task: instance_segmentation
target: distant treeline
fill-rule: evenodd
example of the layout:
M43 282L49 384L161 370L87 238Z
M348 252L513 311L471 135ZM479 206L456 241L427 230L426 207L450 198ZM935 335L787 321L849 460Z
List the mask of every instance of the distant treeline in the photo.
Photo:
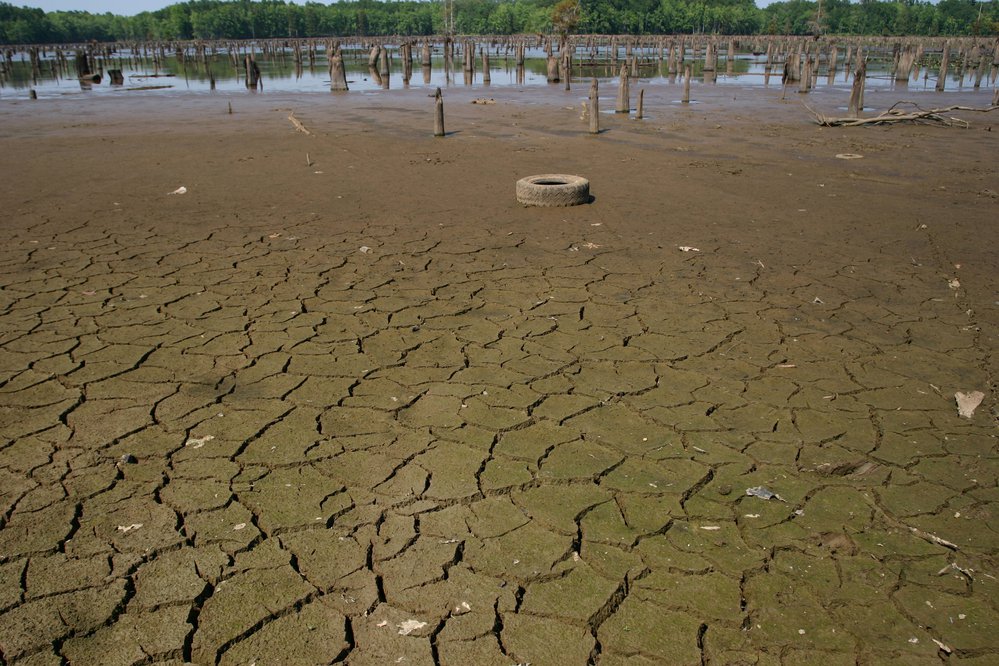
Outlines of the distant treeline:
M549 33L559 28L578 33L627 34L713 33L720 34L988 35L999 34L999 1L943 0L935 5L915 0L888 1L862 0L857 4L846 0L790 0L759 9L752 0L453 0L454 32L465 34ZM0 2L0 43L16 44L185 39L222 39L441 34L446 30L442 2L345 0L331 4L311 2L299 6L280 0L192 0L130 17L74 11L49 12ZM553 27L553 11L561 18ZM578 9L566 13L566 3ZM568 26L563 22L566 15L573 17Z

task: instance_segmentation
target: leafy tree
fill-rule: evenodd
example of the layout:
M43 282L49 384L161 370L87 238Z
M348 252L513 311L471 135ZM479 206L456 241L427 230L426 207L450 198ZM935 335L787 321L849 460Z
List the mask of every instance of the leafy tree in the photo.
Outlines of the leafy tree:
M579 0L562 0L552 8L551 15L552 25L556 32L563 37L574 32L579 24L580 18L580 5Z

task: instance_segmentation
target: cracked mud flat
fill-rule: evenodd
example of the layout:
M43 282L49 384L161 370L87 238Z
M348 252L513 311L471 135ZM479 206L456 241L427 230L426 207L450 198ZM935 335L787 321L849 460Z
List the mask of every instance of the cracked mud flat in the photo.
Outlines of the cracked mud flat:
M447 139L429 138L431 102L397 93L383 97L241 98L229 117L220 98L0 105L3 230L0 279L0 663L655 664L990 664L999 659L999 458L996 445L997 201L996 133L915 128L832 130L807 125L801 110L768 97L666 110L642 123L608 116L603 137L582 136L575 97L534 104L501 95L487 108L450 95ZM513 198L516 178L553 171L587 176L596 201L571 209L524 209ZM977 390L987 395L972 418L959 418L953 394ZM291 108L313 136L295 132L286 118ZM747 496L761 485L785 501Z

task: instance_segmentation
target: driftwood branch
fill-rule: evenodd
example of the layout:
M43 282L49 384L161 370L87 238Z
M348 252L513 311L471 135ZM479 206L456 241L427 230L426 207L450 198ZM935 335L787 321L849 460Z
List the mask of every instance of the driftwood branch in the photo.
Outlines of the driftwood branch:
M307 135L313 134L296 118L292 112L288 117L288 119L293 125L296 130L303 133Z
M865 118L845 117L832 117L821 114L804 104L818 125L833 127L852 127L874 125L889 125L899 123L932 124L950 127L959 127L966 128L971 125L963 119L942 115L954 111L964 111L986 113L999 109L999 104L981 108L954 105L942 108L926 110L918 106L915 102L907 101L899 101L890 108L879 115ZM915 110L897 108L903 105L911 105Z

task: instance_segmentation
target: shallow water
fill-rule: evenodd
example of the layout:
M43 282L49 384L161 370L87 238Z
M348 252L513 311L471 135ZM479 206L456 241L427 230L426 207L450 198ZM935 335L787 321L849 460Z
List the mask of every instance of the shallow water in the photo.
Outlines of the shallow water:
M79 95L147 94L210 93L214 76L214 91L228 94L261 92L306 93L329 92L330 84L326 52L318 52L313 63L296 64L291 50L254 55L260 71L260 87L255 91L247 89L241 55L236 65L226 53L208 57L207 64L191 56L182 61L173 55L157 61L126 50L111 58L98 60L102 70L120 69L124 76L124 85L112 85L106 74L99 83L81 83L72 68L60 70L51 53L41 59L40 71L33 73L26 54L18 54L6 76L0 76L0 97L12 98L27 97L32 88L40 98ZM391 48L390 74L386 82L367 66L368 50L343 50L349 89L355 91L414 88L475 88L487 96L490 88L564 87L564 83L548 84L544 52L529 49L524 68L516 68L514 54L495 50L490 53L490 82L485 82L481 57L476 59L476 70L469 76L461 71L461 58L456 56L457 71L448 71L441 53L435 52L431 68L421 68L416 53L411 78L405 81L402 62L395 48ZM703 55L698 59L688 51L684 63L692 66L692 85L727 85L780 88L782 63L775 63L771 72L766 71L766 56L745 52L737 54L730 62L724 53L719 56L716 72L703 72ZM909 92L934 91L937 78L936 67L915 68L909 82L896 82L890 73L890 60L874 58L868 64L867 89L902 90ZM605 61L596 65L574 66L571 84L583 86L595 75L604 84L616 79L620 68ZM841 52L833 73L823 61L813 85L815 89L848 87L851 79ZM682 82L682 77L669 76L666 61L660 61L654 52L641 53L645 61L639 72L640 81L670 83ZM963 72L952 64L945 89L950 92L971 90L976 76L973 69ZM995 85L995 71L985 74L980 84L987 89ZM797 90L797 82L788 85Z

